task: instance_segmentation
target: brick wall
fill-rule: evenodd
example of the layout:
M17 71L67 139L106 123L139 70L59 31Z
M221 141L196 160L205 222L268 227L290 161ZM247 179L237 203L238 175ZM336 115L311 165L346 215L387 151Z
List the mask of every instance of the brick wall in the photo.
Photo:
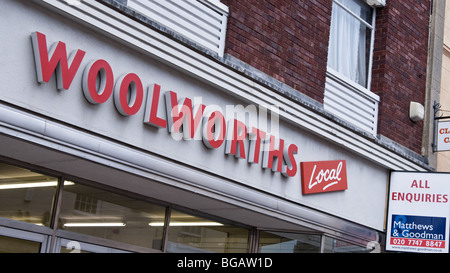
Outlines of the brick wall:
M391 0L386 7L377 11L376 36L373 65L373 77L371 90L380 96L378 133L387 137L420 154L422 143L423 121L415 123L409 119L409 105L411 101L419 102L423 104L425 100L427 64L430 5L430 0L409 0L395 1Z
M324 95L332 0L310 0L306 1L278 0L222 0L230 9L225 53L232 55L278 80L322 103ZM378 9L377 14L376 36L374 56L372 91L380 96L378 133L393 140L417 153L421 153L423 122L414 123L409 118L409 101L424 103L426 86L426 73L430 0L388 0L385 8Z
M265 1L255 0L221 0L230 8L230 13L227 31L226 52L254 67L322 103L323 98L326 69L332 0L310 0L306 1L278 0L269 0Z

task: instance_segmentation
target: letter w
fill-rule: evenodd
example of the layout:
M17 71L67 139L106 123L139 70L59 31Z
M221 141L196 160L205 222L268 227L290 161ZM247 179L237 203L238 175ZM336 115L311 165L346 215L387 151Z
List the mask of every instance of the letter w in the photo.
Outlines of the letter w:
M187 140L190 139L195 139L195 136L201 122L204 111L206 106L202 104L197 105L197 110L194 115L194 111L193 105L191 99L187 98L181 98L179 101L177 98L177 93L168 90L165 94L166 109L167 115L168 129L170 133L183 133L183 138Z
M45 35L39 32L35 32L31 35L37 75L37 79L39 83L45 82L49 82L55 70L56 70L56 81L58 90L64 89L68 90L81 63L86 52L78 49L75 54L71 54L70 58L68 61L65 43L61 42L56 43L51 47L50 51L48 51L46 39ZM70 67L68 64L70 61Z

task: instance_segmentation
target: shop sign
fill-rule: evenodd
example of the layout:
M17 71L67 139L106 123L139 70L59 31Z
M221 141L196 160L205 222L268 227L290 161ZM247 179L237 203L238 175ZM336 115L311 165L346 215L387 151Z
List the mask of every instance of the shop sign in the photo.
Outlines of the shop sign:
M215 105L207 106L201 103L196 103L192 99L178 96L177 91L161 91L161 86L157 84L151 84L146 88L138 75L134 73L128 73L115 79L112 67L105 59L92 60L84 67L82 78L82 91L87 101L92 104L100 105L112 99L116 109L121 115L128 117L136 115L144 107L143 123L160 129L165 128L176 140L201 140L207 148L212 149L224 148L225 154L232 155L237 158L245 159L248 163L259 164L264 168L270 169L274 172L278 172L288 177L295 177L298 171L295 155L298 153L298 147L271 133L265 131L259 127L248 124L235 118L225 120L226 115ZM31 36L38 83L50 82L52 75L56 74L57 90L68 90L85 58L86 52L79 49L68 56L65 42L58 41L48 49L46 34L34 31ZM158 111L162 107L166 111Z
M438 253L448 253L449 222L449 214L450 174L444 173L395 172L392 172L390 178L389 204L387 219L386 250L405 252Z
M300 162L301 169L302 191L303 194L323 193L326 192L347 190L347 185L346 160L336 160L334 161L326 161L304 162Z
M450 121L442 121L438 123L438 129L437 134L438 132L437 143L437 151L449 151L450 149Z

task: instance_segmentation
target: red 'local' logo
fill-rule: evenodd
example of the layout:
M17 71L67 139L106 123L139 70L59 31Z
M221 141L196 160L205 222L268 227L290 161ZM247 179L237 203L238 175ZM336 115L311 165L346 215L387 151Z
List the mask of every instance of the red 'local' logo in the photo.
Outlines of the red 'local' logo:
M336 161L328 161L306 162L301 162L301 168L302 190L303 194L321 193L325 192L346 190L347 188L346 160L338 160Z

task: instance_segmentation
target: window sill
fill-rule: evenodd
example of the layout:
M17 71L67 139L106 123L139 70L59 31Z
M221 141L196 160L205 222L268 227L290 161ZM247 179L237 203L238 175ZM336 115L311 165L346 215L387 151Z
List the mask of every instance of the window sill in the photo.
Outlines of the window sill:
M329 112L349 122L375 136L377 132L378 106L380 100L379 96L373 93L369 90L359 85L352 82L338 72L328 69L325 87L324 104L324 109Z

